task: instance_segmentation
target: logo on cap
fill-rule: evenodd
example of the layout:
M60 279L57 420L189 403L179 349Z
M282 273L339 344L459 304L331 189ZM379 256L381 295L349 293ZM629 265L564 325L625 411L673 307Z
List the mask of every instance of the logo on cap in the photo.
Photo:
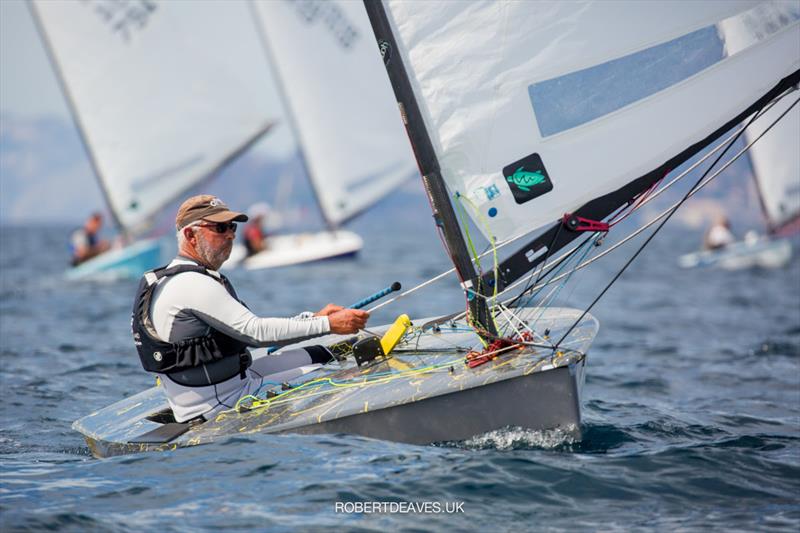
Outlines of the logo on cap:
M211 199L209 203L210 206L212 207L216 207L224 204L221 200L215 197L216 198Z

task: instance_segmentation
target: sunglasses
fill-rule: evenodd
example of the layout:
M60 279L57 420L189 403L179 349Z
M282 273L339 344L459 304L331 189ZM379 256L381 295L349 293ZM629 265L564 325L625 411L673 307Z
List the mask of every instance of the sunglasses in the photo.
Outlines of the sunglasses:
M204 227L210 229L216 233L221 234L225 234L229 230L235 233L236 232L237 224L234 222L218 222L211 224L198 224L197 227Z

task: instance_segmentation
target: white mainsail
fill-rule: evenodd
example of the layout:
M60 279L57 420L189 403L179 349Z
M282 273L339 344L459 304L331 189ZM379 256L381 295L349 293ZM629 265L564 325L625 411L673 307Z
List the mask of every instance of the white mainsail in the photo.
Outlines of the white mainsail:
M592 200L622 188L716 131L800 67L800 18L790 2L585 1L581 2L418 2L387 0L383 1L397 46L386 54L401 57L449 190L469 200L467 209L485 235L502 240L551 223ZM753 15L754 11L781 15L741 53L723 55L717 36L722 21Z
M57 2L33 0L34 12L49 48L111 210L120 226L130 233L141 233L151 223L153 215L188 189L202 181L268 130L272 114L262 93L271 81L247 3L237 1L171 2L157 0Z
M337 226L373 205L416 172L416 165L364 8L360 2L328 1L295 2L283 1L257 1L255 11L270 53L270 59L285 94L285 99L325 220L332 226Z
M749 127L745 134L749 142L758 139L750 150L750 156L765 218L770 231L779 231L796 222L800 215L800 105L795 105L784 118L760 139L767 126L771 124L800 98L800 92L795 91L777 103L765 113L763 118ZM780 18L800 18L800 1L783 5L783 10L765 10L766 6L753 10L752 16L725 21L721 25L721 35L728 55L738 53L758 41L760 36L769 32L771 27L780 24ZM800 56L800 38L795 43L795 55Z

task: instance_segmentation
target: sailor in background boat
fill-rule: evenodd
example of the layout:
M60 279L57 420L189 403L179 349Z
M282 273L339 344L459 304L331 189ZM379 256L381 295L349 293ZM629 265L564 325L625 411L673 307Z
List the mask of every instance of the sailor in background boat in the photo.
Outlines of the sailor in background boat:
M251 357L247 347L282 346L331 333L354 334L366 325L368 313L331 304L316 313L306 312L292 318L267 318L254 315L238 297L226 277L217 271L230 254L235 235L236 222L247 222L247 215L232 211L218 198L206 194L188 198L180 207L176 218L178 255L168 266L146 273L140 283L133 308L132 333L144 369L158 374L176 421L183 422L200 417L208 418L223 410L232 408L241 397L256 393L265 382L280 382L302 376L303 366L326 363L332 359L331 353L321 345Z
M730 222L724 215L720 215L706 232L704 238L704 248L708 250L713 250L722 248L731 244L736 240L730 229Z
M110 249L109 241L99 239L99 233L102 227L103 219L102 214L98 212L93 212L82 227L75 230L72 234L70 240L70 247L72 254L71 265L76 266Z
M252 205L248 210L248 215L250 219L245 228L243 236L248 258L267 249L267 238L264 232L264 226L269 209L266 204L262 203Z

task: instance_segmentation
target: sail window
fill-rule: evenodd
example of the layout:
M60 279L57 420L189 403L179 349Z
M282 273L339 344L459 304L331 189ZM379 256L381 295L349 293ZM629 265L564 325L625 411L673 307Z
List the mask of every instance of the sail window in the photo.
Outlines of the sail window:
M720 35L719 26L728 25L759 26L755 32L749 32L753 39L734 53L739 53L800 20L800 5L767 3L713 25L692 32L672 40L598 65L532 84L527 88L542 137L548 137L602 117L675 85L734 54L728 49Z

